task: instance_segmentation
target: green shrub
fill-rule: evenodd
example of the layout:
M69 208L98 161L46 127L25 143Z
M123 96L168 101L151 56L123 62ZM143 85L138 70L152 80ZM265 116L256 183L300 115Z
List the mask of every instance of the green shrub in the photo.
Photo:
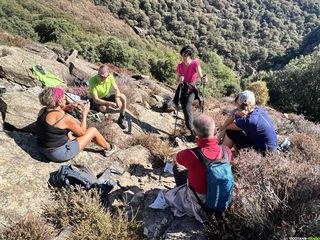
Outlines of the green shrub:
M83 40L79 42L80 48L79 52L81 56L82 56L87 60L91 62L98 62L100 59L100 55L97 49L97 45L94 43L89 41Z
M15 17L19 19L28 21L32 19L32 17L30 14L30 12L14 0L6 1L8 0L0 0L0 16L3 17Z
M35 21L34 26L35 31L38 33L41 42L47 42L51 41L61 43L63 43L65 39L69 39L66 37L68 36L71 38L76 30L78 30L77 26L73 23L68 20L60 18L60 19L55 18L51 17L47 17L40 20Z
M269 91L268 89L265 81L255 81L257 82L253 82L248 86L248 90L252 91L255 95L256 100L256 104L261 105L266 105L269 99Z
M159 50L152 52L153 56L149 61L151 74L158 80L162 82L167 82L165 83L171 84L175 83L176 77L176 67L179 61L179 57L176 52L170 51L160 51Z
M135 50L135 49L131 51L133 56L132 63L133 67L141 73L144 74L149 74L150 72L150 66L148 61L148 57L146 53L145 53L141 50Z
M270 93L270 103L283 111L299 113L304 115L313 120L319 121L320 117L320 90L319 86L320 80L320 48L317 48L312 54L300 57L300 58L293 60L283 69L272 74L267 78L268 86Z
M19 35L25 38L28 38L34 40L38 40L38 36L36 32L34 30L31 24L21 19L16 16L11 16L13 17L1 17L0 20L0 28L9 32L15 34Z
M226 84L224 87L225 91L225 95L228 96L238 94L241 90L241 89L240 85L232 83L230 84Z
M131 49L130 48L126 42L122 41L116 37L108 37L106 40L101 43L98 47L98 51L100 55L100 61L104 63L111 63L116 65L119 67L128 67L131 65L132 61Z
M175 82L176 76L175 70L176 68L176 62L174 59L170 58L161 58L163 59L153 60L151 62L151 72L154 77L158 80L162 82L166 82L167 83L172 84Z
M239 81L237 77L233 71L228 67L224 64L221 58L217 53L213 52L207 52L203 54L201 58L207 66L206 68L210 71L210 75L212 75L216 80L216 86L219 92L222 93L226 90L224 88L226 84L230 84L239 85ZM237 86L238 89L241 86Z

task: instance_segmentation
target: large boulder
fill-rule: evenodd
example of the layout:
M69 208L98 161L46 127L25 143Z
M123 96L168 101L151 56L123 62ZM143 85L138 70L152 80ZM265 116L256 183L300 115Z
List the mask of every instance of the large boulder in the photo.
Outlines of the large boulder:
M35 78L31 71L31 69L34 65L38 64L42 65L45 70L50 72L56 75L60 78L66 82L70 81L74 78L69 74L69 69L65 65L54 60L49 59L41 57L41 52L36 54L33 52L26 51L20 48L4 46L0 46L0 77L5 78L9 80L20 84L27 87L37 86L41 86L41 82Z
M43 90L39 87L31 87L27 89L17 84L10 83L6 81L1 82L6 85L7 90L2 99L3 103L6 104L6 108L5 117L4 121L7 123L7 127L12 129L16 128L31 132L36 132L35 126L35 122L37 118L38 113L41 108L38 98L38 94Z

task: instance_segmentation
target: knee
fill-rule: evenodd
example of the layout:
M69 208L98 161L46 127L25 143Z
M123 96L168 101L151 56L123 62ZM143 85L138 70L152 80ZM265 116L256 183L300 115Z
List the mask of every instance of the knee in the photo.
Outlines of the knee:
M91 127L86 130L86 134L91 134L95 135L98 131L95 127Z
M126 96L122 93L121 93L120 98L124 103L126 100Z

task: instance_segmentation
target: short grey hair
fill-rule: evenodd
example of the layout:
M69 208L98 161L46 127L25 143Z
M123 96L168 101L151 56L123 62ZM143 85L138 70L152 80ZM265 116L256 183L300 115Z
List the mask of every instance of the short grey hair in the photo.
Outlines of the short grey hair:
M212 117L209 116L204 114L202 114L193 119L193 124L194 130L197 136L201 138L207 138L213 135L214 133L215 127L215 123Z
M109 68L107 64L102 64L104 65L101 65L98 71L98 74L102 74L109 73Z
M46 87L48 88L44 88L44 90L40 93L38 97L41 104L41 105L49 107L55 107L56 105L56 101L55 103L53 92L51 87Z

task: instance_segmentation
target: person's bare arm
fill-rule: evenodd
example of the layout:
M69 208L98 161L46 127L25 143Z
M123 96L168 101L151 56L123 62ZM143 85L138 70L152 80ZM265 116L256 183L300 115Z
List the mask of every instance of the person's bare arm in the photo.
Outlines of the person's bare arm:
M85 104L82 109L82 119L80 125L78 122L74 117L68 114L66 115L61 123L59 123L58 127L70 130L75 136L79 137L84 135L87 129L87 116L90 109L90 104L88 103L89 104Z
M117 97L120 97L121 93L115 81L114 81L113 85L112 85L114 89L115 93L116 98Z
M217 137L220 140L224 138L226 131L227 130L232 130L241 131L242 129L238 127L237 126L234 121L235 121L236 116L234 115L228 117L220 128L220 131Z
M91 93L92 97L92 98L94 101L96 103L100 105L104 105L107 106L109 105L108 101L106 101L102 99L99 98L97 93L95 92L96 93Z

